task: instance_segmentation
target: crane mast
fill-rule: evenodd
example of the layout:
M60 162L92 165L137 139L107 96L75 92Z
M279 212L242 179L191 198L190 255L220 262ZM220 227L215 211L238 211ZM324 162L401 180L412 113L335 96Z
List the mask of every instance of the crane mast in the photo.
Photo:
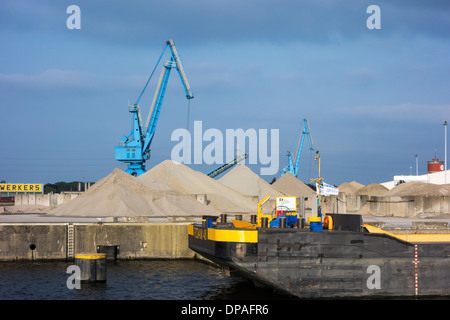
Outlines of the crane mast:
M171 69L175 68L179 75L188 100L194 98L194 94L190 91L190 87L173 40L167 40L161 58L168 46L172 55L170 61L164 61L163 66L145 125L143 126L140 108L138 104L140 97L136 103L129 107L129 111L133 116L133 127L130 134L121 138L122 146L115 146L115 159L122 162L128 163L127 173L136 176L143 174L146 170L145 163L150 157L150 147L153 140L159 118L161 108L170 74ZM142 91L141 96L145 90L148 82Z

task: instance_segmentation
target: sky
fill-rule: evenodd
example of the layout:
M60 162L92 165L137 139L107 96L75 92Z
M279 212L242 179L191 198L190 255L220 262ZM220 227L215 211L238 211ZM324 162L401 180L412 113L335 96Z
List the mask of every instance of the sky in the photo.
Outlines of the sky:
M132 128L132 117L127 108L136 101L157 61L167 40L174 40L194 96L189 105L180 80L175 71L171 74L151 150L151 158L146 164L148 169L168 159L177 142L171 140L172 133L179 128L193 129L195 121L202 121L203 131L216 128L225 135L226 129L261 130L279 130L277 150L280 171L287 163L287 150L295 153L304 118L308 120L315 150L311 151L306 140L303 148L298 177L306 183L318 176L318 161L314 160L315 151L320 150L321 174L325 182L336 185L354 180L365 185L393 180L394 175L416 173L416 158L419 174L427 173L427 162L436 156L444 161L445 138L444 121L450 121L450 1L364 0L227 0L167 0L163 1L85 0L55 1L9 0L0 2L0 120L0 179L10 183L52 183L60 181L98 181L116 169L126 170L126 164L114 160L114 148ZM144 119L148 113L161 67L159 65L140 102ZM66 10L71 4L80 7L80 29L69 29L66 22L74 17ZM367 20L373 19L373 11L366 12L370 5L378 5L380 29L368 29ZM201 163L189 167L206 173L221 165ZM263 163L249 164L250 168L259 174ZM268 181L279 177L277 173L261 176ZM248 151L249 145L240 147L240 151ZM164 60L171 58L166 52Z

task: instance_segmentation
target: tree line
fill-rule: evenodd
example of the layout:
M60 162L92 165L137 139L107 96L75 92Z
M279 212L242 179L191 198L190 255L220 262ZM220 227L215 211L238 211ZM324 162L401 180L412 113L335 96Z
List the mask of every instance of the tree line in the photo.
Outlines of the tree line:
M84 190L85 186L85 182L74 181L72 182L64 182L48 183L44 185L44 192L45 194L52 193L60 193L64 191L78 191L79 183L81 184L81 191L86 191ZM94 183L95 182L90 182L91 187Z

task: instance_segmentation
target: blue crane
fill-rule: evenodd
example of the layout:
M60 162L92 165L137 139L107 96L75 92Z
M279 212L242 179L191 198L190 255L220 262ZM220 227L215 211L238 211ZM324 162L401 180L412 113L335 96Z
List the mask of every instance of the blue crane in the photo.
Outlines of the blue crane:
M133 116L133 126L132 131L128 135L121 138L122 145L115 147L115 159L122 162L128 163L128 168L126 172L134 176L138 176L145 173L145 162L150 159L150 146L154 137L157 124L171 69L176 68L184 88L187 100L194 98L185 74L173 40L167 40L162 53L154 69L135 104L129 107L129 111ZM139 102L149 82L167 47L169 47L171 53L171 57L170 61L164 61L163 67L150 109L145 126L142 125L142 121Z
M305 137L306 135L308 138L310 149L311 151L314 150L312 140L311 134L309 126L307 119L304 119L304 123L302 135L297 150L296 161L294 165L291 151L288 151L288 165L284 168L283 168L281 174L280 172L280 177L284 175L287 172L291 173L291 174L297 178L300 161L301 154Z

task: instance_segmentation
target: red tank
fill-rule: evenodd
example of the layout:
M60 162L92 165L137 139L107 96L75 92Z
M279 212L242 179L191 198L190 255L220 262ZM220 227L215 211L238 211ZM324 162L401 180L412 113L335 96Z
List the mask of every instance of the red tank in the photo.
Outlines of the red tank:
M438 161L440 160L436 158L431 161L428 161L428 173L431 173L444 171L444 165L443 161Z

